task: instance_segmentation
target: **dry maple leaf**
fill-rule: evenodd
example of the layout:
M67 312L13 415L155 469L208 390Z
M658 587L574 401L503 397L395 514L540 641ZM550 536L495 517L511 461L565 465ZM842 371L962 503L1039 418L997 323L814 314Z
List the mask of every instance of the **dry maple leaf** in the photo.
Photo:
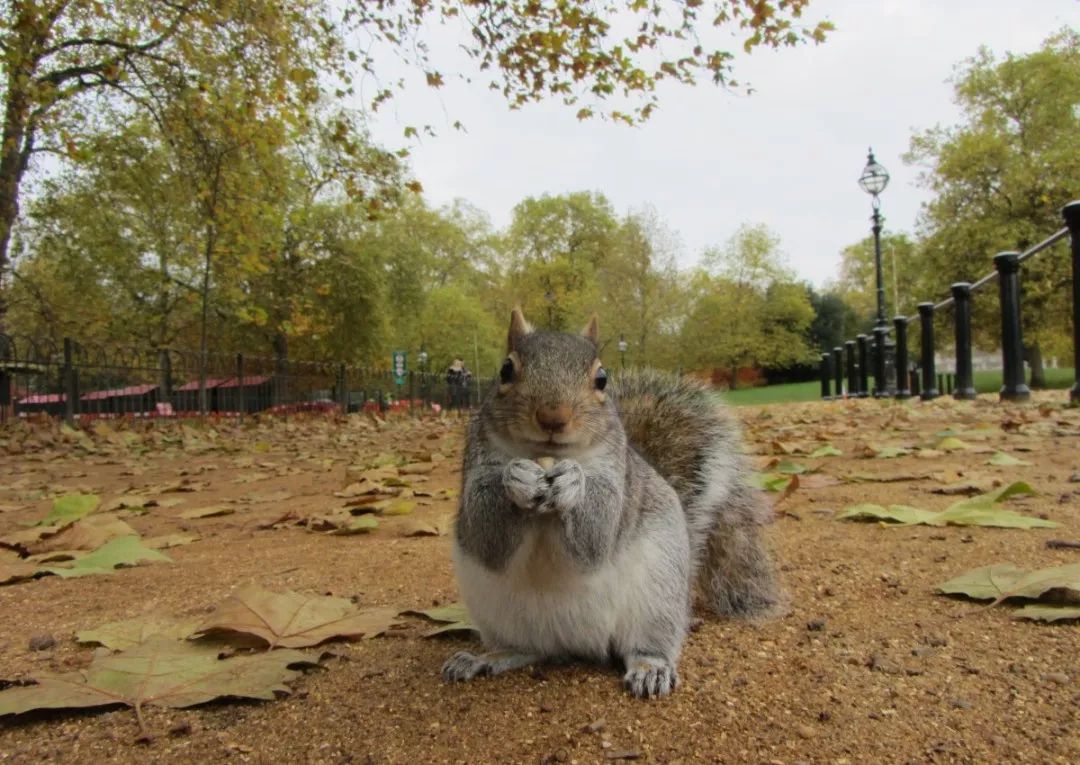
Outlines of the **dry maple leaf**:
M86 669L38 678L36 685L18 687L0 692L0 716L48 708L83 708L121 704L134 707L141 727L145 731L141 711L144 706L153 705L177 708L188 707L226 696L273 700L279 694L291 691L284 683L299 674L288 667L317 664L300 651L276 651L236 657L224 660L218 658L218 647L193 644L158 635L128 651L96 658Z
M296 648L314 646L335 638L351 639L374 638L400 623L393 608L375 608L359 610L347 599L327 596L307 596L291 591L279 594L256 587L247 587L231 595L197 631L203 635L215 633L240 633L258 637L272 647Z

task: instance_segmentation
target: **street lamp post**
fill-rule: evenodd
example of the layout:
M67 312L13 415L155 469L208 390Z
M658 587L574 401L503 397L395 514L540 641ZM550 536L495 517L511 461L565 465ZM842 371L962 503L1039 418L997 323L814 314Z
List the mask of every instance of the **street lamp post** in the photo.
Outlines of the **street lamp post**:
M880 195L887 187L890 177L886 169L876 161L871 147L868 153L867 163L858 181L861 188L872 196L872 229L874 238L877 311L875 325L875 332L881 330L887 338L888 326L885 316L885 293L883 281L881 242L880 236L883 222L883 218L880 212ZM875 396L889 396L894 389L892 381L896 372L889 363L892 347L891 343L883 347L879 344L879 350L884 349L884 353L879 352L875 361Z
M620 353L620 369L625 369L625 355L628 348L628 344L623 333L620 333L620 338L618 342L618 349Z

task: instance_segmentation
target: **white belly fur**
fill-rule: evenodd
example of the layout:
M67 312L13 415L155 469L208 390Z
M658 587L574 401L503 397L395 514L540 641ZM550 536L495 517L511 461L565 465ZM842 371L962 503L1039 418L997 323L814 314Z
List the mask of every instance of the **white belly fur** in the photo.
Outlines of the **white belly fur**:
M493 572L454 545L453 553L460 589L469 612L489 649L508 649L550 657L578 657L602 662L613 649L622 656L630 649L640 647L642 634L649 622L650 604L666 596L649 578L649 572L663 568L658 547L639 538L622 549L614 560L593 572L583 573L566 554L556 536L560 531L553 525L531 529L503 572Z

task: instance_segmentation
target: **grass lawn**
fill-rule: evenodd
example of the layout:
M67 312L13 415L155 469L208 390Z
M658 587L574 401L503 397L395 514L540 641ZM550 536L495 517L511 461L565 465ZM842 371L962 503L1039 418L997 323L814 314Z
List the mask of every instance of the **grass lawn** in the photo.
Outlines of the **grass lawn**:
M820 381L814 380L808 382L740 389L723 393L722 398L731 405L762 405L776 403L810 401L820 399ZM1002 382L1002 372L997 370L974 372L975 389L980 393L995 393L1000 389ZM1071 387L1075 378L1072 369L1046 369L1047 386L1051 389L1067 389Z

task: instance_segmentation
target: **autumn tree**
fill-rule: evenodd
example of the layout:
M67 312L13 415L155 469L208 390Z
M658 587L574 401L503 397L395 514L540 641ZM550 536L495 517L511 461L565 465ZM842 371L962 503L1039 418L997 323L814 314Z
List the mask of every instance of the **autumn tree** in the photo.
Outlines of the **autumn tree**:
M702 267L692 281L693 306L686 320L681 337L684 356L692 365L730 369L732 386L736 385L738 368L749 365L783 367L805 362L812 356L806 338L814 315L805 287L795 282L794 274L786 264L778 236L763 225L743 224L722 248L711 248L702 256Z
M318 93L316 70L340 71L341 50L326 8L317 0L300 0L285 6L272 0L52 0L44 2L9 0L0 6L0 54L3 66L0 93L3 103L2 142L0 146L0 328L4 322L9 243L18 216L20 191L35 154L46 151L63 159L80 159L86 148L81 141L87 132L97 132L107 111L161 110L163 100L181 84L198 90L227 58L234 82L242 82L248 107L262 116L285 114L299 118Z
M917 304L934 296L934 285L927 284L930 278L941 279L939 274L926 274L915 242L905 233L881 235L882 278L886 301L885 320L891 324L894 315L910 315L915 313ZM877 304L875 245L872 235L842 250L839 274L834 287L859 318L863 330L871 328L876 320Z
M503 94L512 109L551 97L575 108L580 119L598 114L631 124L648 118L659 103L658 88L664 82L694 85L701 76L723 86L739 87L733 76L734 54L723 45L712 43L718 29L732 34L736 46L747 53L758 47L775 48L822 41L832 25L827 22L801 23L810 0L697 0L690 2L611 0L546 3L535 0L435 0L431 2L353 2L344 23L365 32L371 43L351 52L364 72L381 72L383 54L395 55L423 72L428 86L440 87L449 75L432 54L427 39L430 27L458 22L463 32L458 47L476 67L477 71L458 75L468 81L479 79L486 86ZM374 108L393 96L399 85L384 82L371 100Z
M505 245L511 301L520 304L531 321L545 329L567 331L579 329L600 301L597 272L606 265L614 249L618 224L610 203L603 195L589 192L576 192L568 194L525 199L514 207Z
M676 257L679 246L678 237L662 222L654 208L644 208L627 215L620 221L613 235L611 249L596 274L601 299L593 309L600 314L602 335L611 343L625 336L630 348L630 358L634 365L653 366L660 364L675 365L680 297ZM614 353L614 347L608 347L608 353Z
M962 109L963 122L950 128L940 126L915 134L907 160L923 166L922 184L935 194L921 212L922 268L937 275L942 293L951 281L973 281L992 269L991 256L1003 250L1025 250L1061 227L1060 206L1079 196L1080 162L1076 136L1080 133L1080 33L1066 28L1047 39L1040 49L1028 55L1005 54L1001 59L985 48L963 64L954 81L955 100ZM1026 261L1022 273L1024 337L1035 387L1041 383L1043 349L1064 352L1068 329L1059 317L1067 316L1069 264L1063 247ZM996 297L991 288L974 299L976 337L986 343L999 343L1000 323L996 316Z

